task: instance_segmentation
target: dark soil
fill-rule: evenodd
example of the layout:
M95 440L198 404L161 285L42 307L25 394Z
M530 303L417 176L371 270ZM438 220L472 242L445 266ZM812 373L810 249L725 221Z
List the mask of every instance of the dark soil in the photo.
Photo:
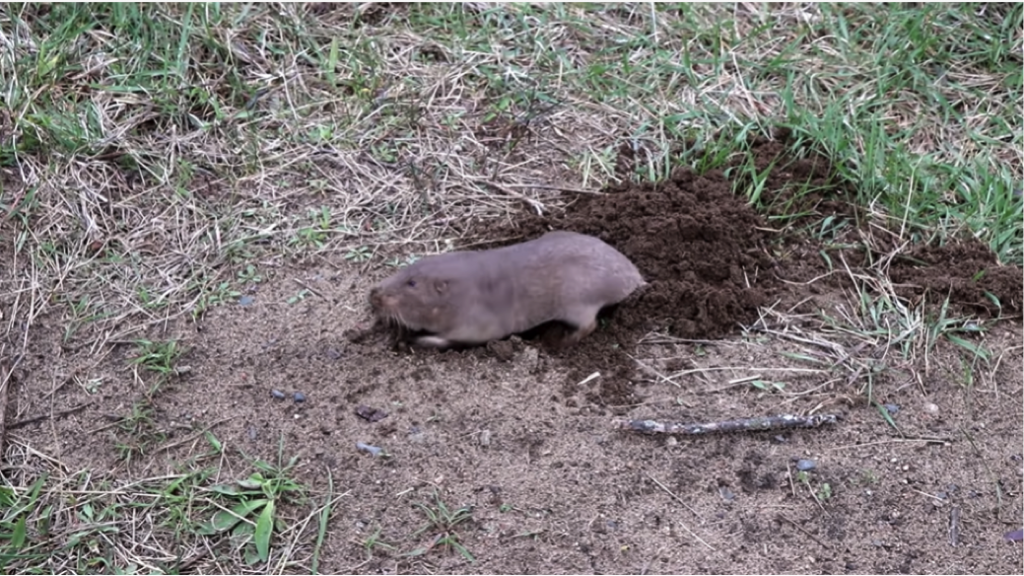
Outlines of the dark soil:
M808 286L802 291L780 280L807 281L827 273L817 245L805 238L775 234L760 215L733 191L734 183L719 169L699 175L688 169L679 169L665 182L619 185L598 196L583 195L563 213L543 218L527 212L514 230L485 230L475 237L534 238L549 230L569 230L596 236L619 249L634 262L651 285L614 310L614 321L570 353L562 355L576 369L569 371L568 382L577 382L595 369L615 375L618 383L589 399L605 406L626 406L636 401L629 383L635 364L625 353L643 334L656 329L684 339L713 339L736 333L758 320L758 308L776 300L791 304L820 293L821 286ZM923 246L894 261L889 272L899 295L916 304L926 294L936 310L948 294L951 305L946 314L980 314L987 318L1004 313L1021 312L1022 273L1019 267L999 265L991 251L972 238L939 247ZM765 182L765 194L777 203L789 201L793 183L809 183L817 192L803 196L788 208L802 214L852 216L856 208L846 201L845 187L830 180L830 164L822 158L787 159L782 141L755 141L752 151L759 174L774 165ZM859 252L843 250L855 266L865 267L881 256L868 251L875 247L864 247ZM851 288L848 275L833 275L825 284L838 289ZM775 260L770 254L789 251L793 257Z
M992 252L975 238L962 238L940 246L921 246L913 248L906 257L894 262L889 274L901 296L912 301L930 295L929 302L940 302L948 298L954 313L993 316L1000 314L1019 314L1022 309L1022 271L1019 267L1000 265Z
M564 229L594 235L620 250L636 264L649 285L614 310L612 321L573 350L560 354L574 369L568 372L567 385L573 385L595 370L612 376L598 393L589 395L589 400L605 406L626 406L637 402L632 390L634 363L626 353L645 332L658 329L686 339L712 339L725 336L756 319L758 307L765 304L777 283L771 273L773 265L766 252L767 239L761 218L731 192L731 184L720 172L698 175L689 170L679 170L667 181L634 187L625 185L609 190L607 195L582 197L564 213L549 218L526 217L515 232L533 238L553 229ZM508 237L511 231L499 230L494 233Z
M1012 573L1021 570L1021 545L1005 541L1002 534L1021 527L1024 396L1020 319L1002 323L976 340L993 352L990 362L976 363L954 344L941 339L925 359L887 357L887 368L871 376L871 398L894 408L890 423L863 399L866 380L829 365L796 362L815 347L740 330L759 321L758 306L796 306L809 313L851 305L847 274L829 274L815 242L779 234L732 192L733 184L720 169L700 175L681 169L664 183L616 188L603 195L582 196L562 214L523 218L513 230L482 230L476 239L538 236L548 229L567 229L599 236L634 260L651 285L619 306L595 333L573 348L556 351L516 338L462 351L394 351L375 338L347 339L346 333L367 320L366 292L388 269L365 273L346 260L265 269L253 304L216 306L198 324L182 321L145 335L151 339L181 338L191 350L181 361L192 369L161 389L153 418L169 446L128 466L118 461L115 445L125 439L107 416L125 413L148 389L125 368L132 348L120 345L104 358L67 350L61 343L65 320L53 314L38 319L31 352L18 368L7 420L14 422L44 416L11 432L71 470L92 469L94 480L167 474L193 454L189 438L209 425L226 450L215 462L220 480L243 477L251 471L239 451L275 462L282 439L287 457L298 456L296 475L323 496L329 471L337 492L347 491L328 526L320 571L374 573ZM900 294L939 306L949 296L948 314L974 315L980 322L1000 312L986 292L998 298L1003 316L1019 313L1023 283L1020 268L999 266L976 242L958 241L943 247L920 247L890 264ZM613 415L698 422L754 415L839 411L841 424L823 429L682 438L676 441L613 431L608 424ZM850 217L842 186L829 186L829 165L819 159L786 160L777 141L754 146L759 171L775 163L764 192L767 198L787 198L791 182L816 181L820 194L799 199L806 211ZM458 528L460 542L476 557L474 564L441 546L421 556L402 556L439 535L417 532L426 518L413 504L432 502L436 492L450 508L474 503L473 520ZM848 249L840 255L862 272L879 256ZM651 330L694 341L639 343ZM296 544L307 558L316 536L314 521ZM356 449L356 441L383 447L390 457L372 457ZM784 393L768 393L750 384L751 379L784 384ZM272 398L270 390L306 393L306 402ZM793 467L797 458L814 460L815 469L802 476ZM100 379L103 384L94 395L71 383ZM287 522L295 524L310 511L284 508ZM395 550L362 546L374 534ZM313 296L294 301L297 284L311 289ZM200 562L207 573L224 567Z
M773 264L766 252L766 234L760 230L764 225L760 217L731 192L731 183L717 173L699 176L688 170L679 170L667 181L630 188L625 186L610 190L608 195L583 197L565 214L552 218L527 220L520 229L530 236L541 235L546 229L567 229L596 236L616 247L635 263L650 285L627 306L620 307L615 327L633 332L659 327L681 338L717 338L735 331L740 323L748 323L756 318L757 308L767 302L769 290L777 284L771 274Z

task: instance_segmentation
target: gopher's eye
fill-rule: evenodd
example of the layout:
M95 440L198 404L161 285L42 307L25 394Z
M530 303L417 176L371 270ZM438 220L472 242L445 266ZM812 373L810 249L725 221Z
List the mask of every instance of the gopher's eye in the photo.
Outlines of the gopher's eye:
M412 279L411 279L407 281L407 285L414 288L416 285L416 281Z

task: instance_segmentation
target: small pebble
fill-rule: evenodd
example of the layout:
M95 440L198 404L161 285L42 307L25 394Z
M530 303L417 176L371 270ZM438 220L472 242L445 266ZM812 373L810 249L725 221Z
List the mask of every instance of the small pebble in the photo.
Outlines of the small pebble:
M930 403L925 403L923 407L926 412L931 415L937 415L939 412L939 408L936 404L928 402Z
M676 446L678 443L678 439L674 436L668 436L665 441L665 445L668 447Z
M888 411L890 415L895 415L899 410L899 406L895 404L889 403L885 404L884 405L885 409Z
M285 394L282 392L272 388L271 392L271 396L276 399L280 400L285 398Z
M248 295L246 295L239 298L239 304L244 307L248 307L255 301L255 297Z
M522 360L523 365L533 368L537 365L539 357L538 349L532 347L528 347L523 351Z
M419 426L414 425L410 427L407 438L410 442L415 443L424 443L427 439L427 432Z
M725 487L720 487L719 490L721 498L727 502L735 500L735 495L729 488Z
M799 459L796 464L796 468L801 471L808 471L812 470L816 468L816 464L813 460L805 459Z
M380 455L382 453L382 449L378 447L370 445L360 442L356 442L356 446L358 450L368 453L375 457Z
M479 436L479 444L485 447L490 445L491 439L491 434L490 430L484 429L486 430L482 430Z
M382 410L364 405L359 405L355 410L356 415L370 422L377 422L387 417L388 413Z
M1011 541L1020 541L1024 540L1024 530L1014 530L1016 531L1007 532L1004 536L1005 539Z
M295 392L293 395L294 402L299 403L305 402L306 398L304 394L301 392Z

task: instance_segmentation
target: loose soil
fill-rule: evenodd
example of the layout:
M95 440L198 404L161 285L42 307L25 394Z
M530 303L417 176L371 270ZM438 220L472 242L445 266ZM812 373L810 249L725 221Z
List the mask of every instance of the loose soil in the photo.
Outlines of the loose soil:
M320 569L325 573L469 572L476 573L1011 573L1021 571L1022 548L1002 535L1021 526L1022 427L1021 269L1001 265L973 239L916 249L889 263L889 275L902 298L930 302L936 314L948 296L947 315L986 321L998 314L1014 317L971 339L993 351L991 360L974 364L964 349L942 338L927 352L903 360L879 335L876 346L832 330L829 337L865 366L885 355L887 369L871 375L872 398L890 407L892 424L865 400L866 373L846 370L839 356L821 364L798 361L816 348L798 339L825 330L819 310L835 318L855 304L851 275L866 274L879 256L846 249L831 254L852 272L830 273L817 242L781 233L732 192L734 184L721 169L699 175L683 168L662 183L618 186L600 195L582 195L562 213L523 217L513 229L482 229L472 239L533 238L551 228L598 235L633 259L651 285L608 313L599 329L575 348L551 351L540 340L516 337L484 347L448 352L395 350L378 338L352 339L349 331L368 322L366 291L389 270L382 266L368 272L342 259L310 265L273 263L260 268L267 280L253 288L254 303L216 306L197 324L182 321L146 335L150 338L181 338L191 349L180 362L191 369L159 392L155 420L171 447L126 466L117 460L116 437L104 416L123 413L147 388L126 366L131 347L119 347L101 359L61 346L64 318L46 317L36 328L32 354L18 369L8 422L93 403L72 414L23 426L12 432L73 470L90 467L100 476L137 478L167 472L190 455L190 436L209 425L228 450L220 478L242 478L248 470L236 450L274 462L282 439L286 457L298 456L297 477L323 492L329 473L343 497L329 525ZM702 422L757 415L838 412L840 424L819 429L670 438L617 432L608 425L614 416ZM767 140L753 146L759 173L774 165L764 192L769 199L786 199L793 182L819 181L820 195L798 199L819 214L853 215L822 159L780 159L781 144ZM415 502L432 502L435 493L450 507L474 504L473 519L457 530L475 562L439 547L419 557L402 557L437 534L413 535L426 521ZM101 378L104 385L92 396L66 380ZM375 531L397 551L361 546ZM306 402L274 399L270 390L305 393ZM356 449L357 441L381 447L389 456L373 457ZM814 470L798 474L796 460L814 460ZM316 536L312 524L301 546L309 552ZM301 284L312 293L289 304Z

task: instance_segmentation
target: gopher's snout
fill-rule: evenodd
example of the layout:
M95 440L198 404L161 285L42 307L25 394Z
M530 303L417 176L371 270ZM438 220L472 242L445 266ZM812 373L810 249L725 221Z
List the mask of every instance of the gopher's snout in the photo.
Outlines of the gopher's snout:
M383 299L379 287L373 287L370 292L369 299L371 307L376 310L380 310L383 305Z
M399 307L399 296L393 293L389 293L380 287L376 287L370 291L370 305L375 312L390 315Z

